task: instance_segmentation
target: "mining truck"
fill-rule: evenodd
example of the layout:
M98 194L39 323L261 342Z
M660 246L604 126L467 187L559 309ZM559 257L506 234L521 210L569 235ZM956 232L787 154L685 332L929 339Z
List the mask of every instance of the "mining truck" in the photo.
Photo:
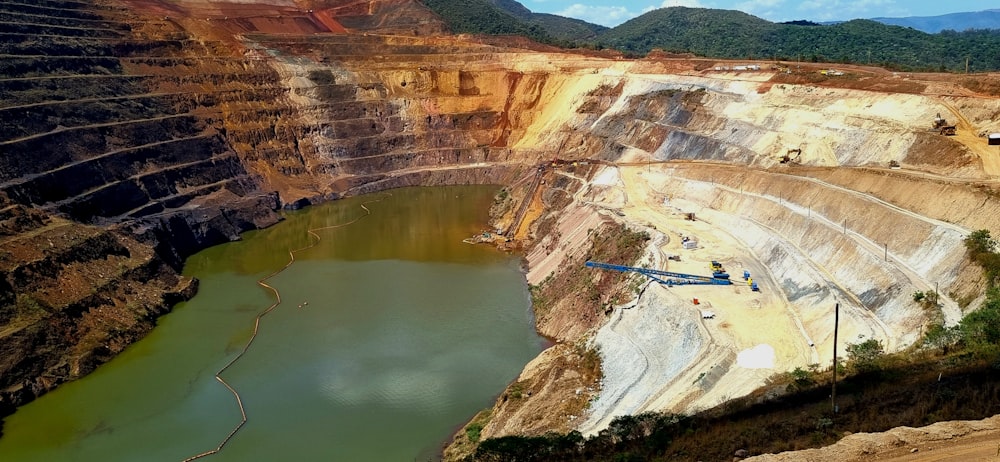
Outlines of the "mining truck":
M933 129L938 131L942 135L948 136L952 136L956 134L956 125L948 125L947 121L938 113L935 118L933 124Z

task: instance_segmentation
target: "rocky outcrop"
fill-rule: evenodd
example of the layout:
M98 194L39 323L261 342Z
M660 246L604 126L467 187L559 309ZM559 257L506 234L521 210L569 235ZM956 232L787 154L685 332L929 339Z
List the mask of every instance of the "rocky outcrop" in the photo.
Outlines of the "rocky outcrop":
M229 56L218 56L214 44L194 42L182 31L161 22L144 23L121 5L52 1L33 4L0 4L0 21L17 32L2 44L10 59L4 59L0 89L4 102L0 110L0 209L0 255L4 255L0 275L0 410L7 412L64 382L85 375L152 329L157 317L194 293L198 282L179 275L185 256L211 245L239 238L239 233L277 222L278 194L263 189L261 176L248 169L226 138L225 108L236 100L276 98L275 92L267 89L268 73ZM224 83L231 68L249 76L240 84Z
M197 281L181 276L149 246L124 229L82 225L57 218L46 217L29 231L7 238L0 244L3 260L0 270L0 295L3 308L0 312L0 350L2 377L0 381L0 408L7 412L66 381L81 377L111 358L152 329L157 317L168 311L171 306L192 296L197 286Z

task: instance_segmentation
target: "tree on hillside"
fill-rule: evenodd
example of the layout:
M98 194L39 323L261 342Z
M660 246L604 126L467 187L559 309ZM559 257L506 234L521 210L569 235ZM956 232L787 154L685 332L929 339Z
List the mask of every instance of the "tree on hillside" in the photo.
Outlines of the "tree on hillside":
M987 279L987 283L990 288L996 287L998 282L1000 282L1000 253L997 253L998 243L990 234L989 230L982 229L973 232L963 241L968 251L970 259L981 266Z
M848 362L849 366L859 373L876 371L880 368L878 363L884 354L884 346L881 341L870 339L858 344L850 344L847 346Z
M998 289L993 289L986 302L977 310L970 313L963 318L959 325L962 334L962 338L966 345L979 354L991 356L1000 352L1000 294Z
M997 246L996 240L992 238L989 230L983 229L972 232L964 241L966 247L973 257L986 253L990 253L995 251Z

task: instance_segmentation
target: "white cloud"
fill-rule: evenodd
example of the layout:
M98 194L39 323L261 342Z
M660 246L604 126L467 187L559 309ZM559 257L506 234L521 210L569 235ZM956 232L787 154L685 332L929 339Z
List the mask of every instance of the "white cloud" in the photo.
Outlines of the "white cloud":
M845 20L883 16L902 16L908 14L906 8L897 4L895 0L855 0L851 1L841 0L833 0L819 1L811 0L800 3L797 9L802 19L807 19L818 21Z
M781 7L786 0L750 0L741 2L735 4L733 8L761 18L769 20L786 20L783 15L787 14L787 8Z
M663 8L679 6L688 7L697 7L699 8L704 7L699 0L663 0L659 7L659 8Z
M619 6L597 6L578 4L573 4L561 11L554 13L558 15L574 18L610 27L612 27L638 15L631 12L626 8Z
M705 8L705 5L701 4L699 0L663 0L659 6L650 6L643 8L642 13L646 13L656 9L672 7L682 7L701 8Z

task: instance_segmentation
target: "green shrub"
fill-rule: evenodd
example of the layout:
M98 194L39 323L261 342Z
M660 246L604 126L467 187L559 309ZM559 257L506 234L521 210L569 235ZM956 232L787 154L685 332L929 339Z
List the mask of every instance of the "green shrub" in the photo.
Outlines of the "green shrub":
M859 373L876 371L880 369L880 360L884 355L884 345L879 341L874 339L870 339L866 341L858 344L851 344L847 345L848 362L850 366L854 371Z
M468 439L473 442L478 442L481 436L483 425L479 423L471 423L465 428L465 432Z
M989 230L983 230L973 231L964 241L971 260L981 266L987 279L988 288L996 287L999 279L1000 281L1000 256L997 252L998 243L990 234Z
M958 326L964 343L973 350L982 350L989 345L1000 345L1000 290L994 289L989 292L987 299L979 309L970 313L964 317Z
M924 345L940 349L943 354L947 354L949 349L960 341L962 337L962 333L958 327L947 327L941 324L933 324L928 327L923 341Z

